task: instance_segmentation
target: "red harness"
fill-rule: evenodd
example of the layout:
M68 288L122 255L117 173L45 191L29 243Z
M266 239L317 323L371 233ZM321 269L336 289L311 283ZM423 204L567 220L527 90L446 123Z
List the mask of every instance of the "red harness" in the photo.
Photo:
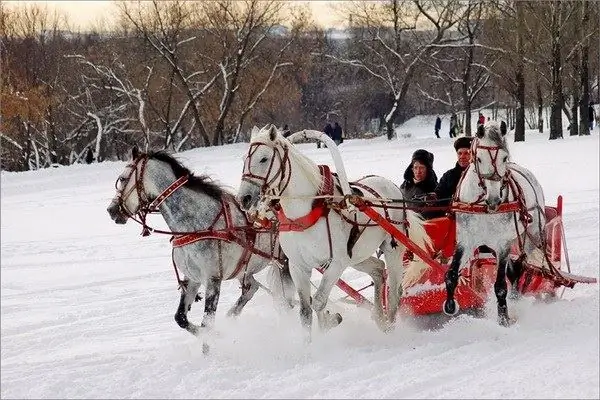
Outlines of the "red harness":
M242 270L248 263L252 255L256 254L266 258L273 258L275 254L269 254L258 249L254 246L256 238L256 231L254 227L253 228L246 217L244 226L235 226L231 215L230 204L228 201L221 199L221 209L209 227L202 231L183 234L175 234L171 239L173 248L180 247L198 242L198 241L211 239L229 242L235 242L243 248L243 252L232 274L225 278L227 280L237 277ZM226 226L220 229L216 229L215 225L223 218ZM235 203L242 214L245 215L237 203ZM221 278L223 278L222 266L220 263L221 273Z
M176 232L154 229L146 225L146 217L148 213L157 212L160 205L177 190L188 182L188 176L182 176L169 185L156 199L147 205L143 204L148 197L144 189L142 180L148 158L146 155L142 155L133 163L131 172L126 179L128 180L135 176L136 181L130 190L126 192L118 187L119 180L115 185L121 205L131 218L143 226L142 235L147 236L152 232L172 235L171 240L173 249L195 243L201 240L208 240L212 239L221 241L234 242L243 247L243 252L233 273L225 279L231 279L236 277L248 263L253 254L269 259L282 259L281 254L275 256L276 244L272 237L272 246L270 254L255 247L256 234L260 231L274 233L269 229L257 229L251 224L235 199L227 197L221 199L221 209L209 227L203 231L185 232ZM136 189L140 205L137 213L138 219L124 207L124 201ZM243 226L234 226L230 206L233 202L245 219ZM180 288L182 284L178 270L173 259L173 265ZM214 228L218 222L224 218L225 227L221 229ZM223 280L222 261L219 266L221 271L220 276ZM138 165L141 161L141 166L138 171Z
M297 232L301 232L315 225L320 218L328 216L330 209L327 205L326 199L319 197L313 201L311 211L307 214L301 217L295 219L291 219L286 216L284 211L278 203L275 207L276 209L276 215L279 222L279 232L286 232L292 231ZM328 165L319 165L319 169L324 181L322 186L316 196L332 196L334 192L333 176Z

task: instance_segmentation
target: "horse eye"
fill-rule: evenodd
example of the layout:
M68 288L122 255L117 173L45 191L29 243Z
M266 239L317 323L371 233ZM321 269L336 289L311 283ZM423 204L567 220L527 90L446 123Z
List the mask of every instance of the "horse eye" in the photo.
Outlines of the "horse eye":
M478 157L476 158L478 163L481 163L481 161L480 157Z
M121 182L125 182L126 180L126 178L124 177L119 177L119 181Z
M503 162L507 162L508 158L508 156L506 156L503 158Z
M258 162L263 163L267 162L267 158L265 157L264 157Z

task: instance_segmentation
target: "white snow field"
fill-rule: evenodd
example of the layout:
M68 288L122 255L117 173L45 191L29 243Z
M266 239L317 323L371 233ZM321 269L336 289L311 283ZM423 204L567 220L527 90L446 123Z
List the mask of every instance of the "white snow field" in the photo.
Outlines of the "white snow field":
M310 345L304 343L296 309L284 314L276 310L268 293L260 290L236 320L224 316L239 294L237 281L223 283L215 333L210 336L211 354L202 354L202 340L179 328L173 319L179 299L171 258L169 235L140 236L140 226L131 221L124 226L114 224L105 210L114 194L114 182L125 166L125 162L107 162L1 175L1 398L7 398L495 398L599 398L599 286L580 284L565 291L562 300L549 304L537 303L530 298L509 302L509 312L518 322L507 329L496 324L495 297L491 297L485 318L460 316L436 330L425 330L402 318L393 333L380 333L366 310L340 300L345 294L334 288L329 307L344 314L342 325L325 334L316 332ZM528 131L526 143L509 142L513 160L532 170L542 184L548 204L554 205L558 194L564 195L564 218L568 248L574 274L598 277L599 261L599 134L548 141L548 135ZM433 117L418 117L399 130L412 136L390 142L383 138L344 141L340 148L350 179L373 173L391 178L399 184L413 151L424 147L435 154L434 168L439 177L455 163L455 154L444 124L441 140L433 137ZM206 173L237 190L247 143L183 152L177 157L196 173ZM328 150L304 143L300 148L316 162L332 164ZM349 268L342 277L355 287L369 283L367 277ZM190 321L201 322L203 304L195 303L189 315ZM164 227L161 217L151 219L153 226ZM256 277L266 284L266 269Z

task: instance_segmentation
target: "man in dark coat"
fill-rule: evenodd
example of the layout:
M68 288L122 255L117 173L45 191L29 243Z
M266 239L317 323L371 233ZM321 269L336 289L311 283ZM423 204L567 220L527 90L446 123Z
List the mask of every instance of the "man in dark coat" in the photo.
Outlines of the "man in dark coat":
M438 205L442 206L450 204L463 172L468 166L471 160L471 152L470 150L472 138L470 137L460 137L454 141L454 145L457 155L457 162L454 168L451 169L444 173L435 189L435 193L438 200Z
M331 138L332 138L333 134L333 128L330 123L327 123L323 130L324 133ZM319 141L317 141L317 147L320 148L321 146L321 142Z
M419 149L413 153L411 161L404 174L404 182L401 184L400 189L405 200L423 201L427 200L429 195L433 193L438 183L437 176L433 168L433 164L434 158L433 154L423 149ZM437 217L441 214L436 211L432 212L429 211L420 213L426 219ZM420 204L417 203L413 206L426 206L426 203Z
M439 132L441 128L441 118L438 116L436 119L435 125L434 130L435 128L435 134L437 138L440 138L439 133Z
M338 122L335 122L333 129L332 138L335 141L336 145L340 145L342 141L342 129Z

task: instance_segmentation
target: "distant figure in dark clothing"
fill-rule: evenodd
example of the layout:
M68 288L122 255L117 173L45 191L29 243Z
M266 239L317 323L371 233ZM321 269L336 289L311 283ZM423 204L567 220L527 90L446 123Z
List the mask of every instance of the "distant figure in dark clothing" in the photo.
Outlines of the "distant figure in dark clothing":
M94 160L94 155L92 150L89 146L85 157L85 161L87 164L91 164Z
M441 118L439 116L436 118L435 125L435 134L437 138L440 138L439 133L439 132L441 128Z
M477 125L480 126L480 125L484 125L485 123L485 116L480 112L479 111L478 121Z
M500 128L501 132L507 132L507 125L505 121L503 119L500 124Z
M405 200L424 201L428 200L432 197L438 182L437 176L433 168L434 155L424 149L420 149L414 152L410 164L405 171L404 176L404 182L401 184L400 189ZM437 211L421 211L420 214L426 219L435 218L444 214ZM417 207L421 206L425 207L427 203L416 203L411 205Z
M283 129L282 131L282 135L286 138L291 135L291 131L289 129L287 124L286 124Z
M590 103L588 110L589 116L589 124L590 132L594 127L595 115L595 111L593 105L593 103Z
M453 113L450 118L450 129L449 134L451 138L453 138L457 136L458 132L458 119L456 114L454 113Z
M324 133L331 138L332 138L334 130L330 123L327 123L323 130ZM319 140L317 143L317 147L319 148L321 147L321 143Z
M342 140L342 129L338 122L335 122L333 129L332 135L331 136L334 141L338 146L341 144Z

